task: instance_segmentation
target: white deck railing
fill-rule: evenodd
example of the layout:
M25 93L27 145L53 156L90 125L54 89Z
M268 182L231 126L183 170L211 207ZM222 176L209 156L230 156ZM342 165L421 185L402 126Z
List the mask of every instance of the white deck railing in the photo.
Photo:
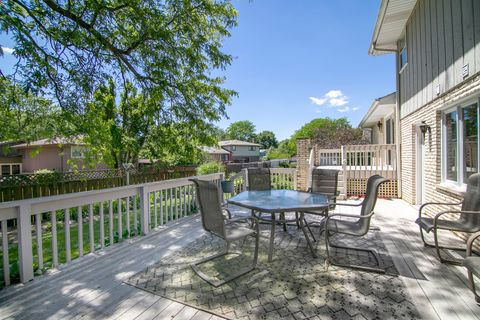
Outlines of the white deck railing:
M67 263L89 252L94 252L127 238L148 234L151 230L170 221L190 215L195 211L194 189L190 178L177 179L115 188L91 191L2 203L0 205L0 223L2 234L2 253L4 285L8 285L19 276L19 280L24 283L33 279L35 274L40 273L49 268L53 268L63 263ZM223 173L202 176L199 178L219 183L223 178Z
M0 224L2 233L2 261L4 285L19 281L24 283L33 279L35 274L40 274L47 269L54 268L90 253L103 249L125 239L148 234L157 227L195 212L195 191L190 177L122 187L90 191L54 196L0 203ZM296 168L271 168L272 187L279 189L296 189ZM236 194L246 189L244 172L234 176ZM199 176L203 180L212 180L219 184L223 177L223 173Z

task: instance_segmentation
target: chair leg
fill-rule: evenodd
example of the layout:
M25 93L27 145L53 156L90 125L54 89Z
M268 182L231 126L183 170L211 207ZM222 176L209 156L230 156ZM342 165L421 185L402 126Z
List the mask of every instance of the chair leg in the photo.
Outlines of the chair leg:
M426 241L424 233L423 234L424 230L420 227L420 233L422 241L424 244L424 246L435 248L437 256L440 262L455 265L460 265L463 263L459 260L449 259L443 258L439 249L467 251L465 247L458 247L440 246L438 242L438 229L434 229L434 242L433 244Z
M285 214L283 211L280 215L280 219L283 220L283 224L282 222L284 232L288 231L287 230L287 226L285 220L286 220L285 215Z
M367 249L356 247L350 247L334 244L329 241L329 236L330 232L326 231L325 234L327 261L330 264L337 266L345 267L355 269L372 272L385 273L386 271L377 252L372 249ZM358 265L347 264L335 262L331 255L330 256L329 246L336 248L347 249L366 252L370 253L374 256L376 263L378 267L377 268L373 267L369 267Z
M307 228L309 232L312 237L313 241L316 242L316 238L315 238L313 233L305 217L303 220L304 224Z
M257 264L258 258L259 235L258 233L254 235L256 239L255 242L255 248L253 261L251 266L240 269L239 271L233 274L222 280L215 280L210 278L203 272L198 268L198 266L214 259L228 254L230 246L230 242L227 242L226 249L225 251L219 253L205 258L192 264L191 265L192 270L202 279L210 284L215 287L218 287L243 275L255 269Z
M470 287L474 295L475 299L477 303L480 303L480 296L477 294L475 285L473 273L470 271L468 271L468 277L470 285Z
M300 213L300 217L299 222L301 228L303 232L307 242L307 244L311 251L313 257L316 258L316 256L315 251L311 242L308 236L305 226L303 222L305 220L304 215L304 213Z

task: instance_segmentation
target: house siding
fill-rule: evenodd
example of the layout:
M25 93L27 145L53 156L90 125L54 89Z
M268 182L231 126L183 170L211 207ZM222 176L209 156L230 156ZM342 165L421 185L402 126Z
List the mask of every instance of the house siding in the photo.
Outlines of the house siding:
M431 102L438 97L446 93L480 71L480 1L476 0L419 0L406 26L405 33L405 40L407 48L407 64L400 74L400 100L401 106L400 110L401 118L406 117ZM463 78L463 68L467 64L469 68L468 77ZM400 50L403 42L398 43ZM439 91L437 95L437 87L439 87Z

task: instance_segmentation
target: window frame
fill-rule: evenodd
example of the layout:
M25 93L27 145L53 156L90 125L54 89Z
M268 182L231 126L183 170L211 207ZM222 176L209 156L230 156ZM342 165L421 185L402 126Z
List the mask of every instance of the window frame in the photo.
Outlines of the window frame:
M446 108L441 111L441 185L450 186L454 188L463 190L466 186L464 180L465 172L464 149L464 128L463 109L476 104L477 114L477 140L480 140L480 97L476 97L465 100L453 106ZM457 137L456 148L457 152L456 157L457 173L457 177L456 181L447 179L447 170L448 166L447 161L447 139L446 116L447 114L457 111L457 115L456 119L457 123L456 133ZM480 144L477 142L477 158L480 159ZM477 172L480 172L480 161L477 162Z
M7 175L14 175L12 174L13 170L12 167L16 165L18 165L20 169L19 175L23 173L23 167L22 163L0 163L0 176L4 176L1 169L3 165L4 166L9 166L9 174Z

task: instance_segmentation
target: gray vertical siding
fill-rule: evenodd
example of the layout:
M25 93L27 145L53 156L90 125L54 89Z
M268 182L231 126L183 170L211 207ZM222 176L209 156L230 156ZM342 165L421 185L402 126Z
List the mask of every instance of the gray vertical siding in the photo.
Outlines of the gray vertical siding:
M463 66L469 64L469 77L480 71L480 0L419 0L406 26L405 34L407 49L408 64L401 72L400 76L401 92L400 96L401 104L401 116L403 117L420 108L437 97L437 87L440 86L440 95L464 81L463 74Z

